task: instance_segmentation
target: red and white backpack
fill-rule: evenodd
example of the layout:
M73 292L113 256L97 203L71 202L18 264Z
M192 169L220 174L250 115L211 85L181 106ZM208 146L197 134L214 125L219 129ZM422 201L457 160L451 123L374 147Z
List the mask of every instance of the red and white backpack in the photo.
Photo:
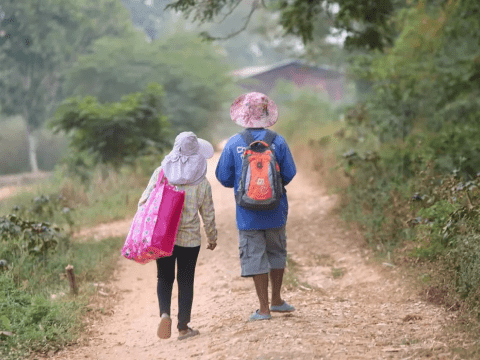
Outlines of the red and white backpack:
M248 129L240 134L248 145L243 154L241 177L239 183L239 187L236 194L236 202L238 205L251 210L267 210L276 208L279 204L284 191L282 180L280 173L280 168L276 160L275 154L272 148L272 144L276 136L275 132L268 130L263 140L256 141Z

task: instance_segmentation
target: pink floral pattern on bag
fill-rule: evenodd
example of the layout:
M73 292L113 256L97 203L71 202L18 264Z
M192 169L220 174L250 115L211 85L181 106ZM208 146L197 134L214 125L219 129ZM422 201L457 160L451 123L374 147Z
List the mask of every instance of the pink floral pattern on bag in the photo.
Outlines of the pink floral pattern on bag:
M128 259L144 264L158 258L172 255L173 248L183 206L185 196L185 192L175 190L175 187L169 184L162 170L155 186L146 202L138 208L133 220L124 245L122 249L122 255Z
M239 96L232 104L230 110L231 119L237 124L243 127L250 128L264 128L272 126L276 123L278 116L278 109L276 104L264 94L256 92L252 92Z

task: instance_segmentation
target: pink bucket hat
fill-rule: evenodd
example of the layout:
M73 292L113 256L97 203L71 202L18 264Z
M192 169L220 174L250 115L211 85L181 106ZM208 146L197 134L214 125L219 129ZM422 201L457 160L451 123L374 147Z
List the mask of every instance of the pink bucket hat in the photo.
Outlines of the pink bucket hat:
M246 128L264 128L272 126L276 123L278 116L278 109L276 104L269 98L265 94L257 92L250 92L252 93L247 93L240 96L231 104L230 113L231 118L236 124Z

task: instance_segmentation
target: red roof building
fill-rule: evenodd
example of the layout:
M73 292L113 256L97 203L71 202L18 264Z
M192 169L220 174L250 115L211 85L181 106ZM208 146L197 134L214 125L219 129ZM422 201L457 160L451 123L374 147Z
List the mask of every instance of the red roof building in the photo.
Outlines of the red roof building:
M308 87L320 92L325 92L331 101L337 102L344 100L345 92L345 78L344 74L338 71L322 67L308 65L299 60L290 60L269 66L248 67L231 72L232 76L237 79L237 83L248 91L256 91L264 93L268 95L274 87L276 81L281 79L292 82L299 87Z

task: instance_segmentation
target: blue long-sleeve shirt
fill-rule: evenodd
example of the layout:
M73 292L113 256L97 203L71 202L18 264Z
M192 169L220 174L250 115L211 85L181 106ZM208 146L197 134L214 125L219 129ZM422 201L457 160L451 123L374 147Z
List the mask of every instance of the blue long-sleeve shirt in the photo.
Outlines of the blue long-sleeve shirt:
M271 210L251 210L236 205L236 216L237 226L239 230L260 230L283 227L286 224L288 212L288 202L286 193L284 193L279 206ZM216 176L222 185L226 187L234 188L234 195L237 192L241 175L242 167L242 155L247 145L240 133L230 138L223 150L216 169ZM288 184L296 174L296 168L293 157L287 143L281 135L277 134L272 145L278 163L280 167L280 172L284 185ZM266 129L254 129L251 132L255 140L262 140L266 134Z

